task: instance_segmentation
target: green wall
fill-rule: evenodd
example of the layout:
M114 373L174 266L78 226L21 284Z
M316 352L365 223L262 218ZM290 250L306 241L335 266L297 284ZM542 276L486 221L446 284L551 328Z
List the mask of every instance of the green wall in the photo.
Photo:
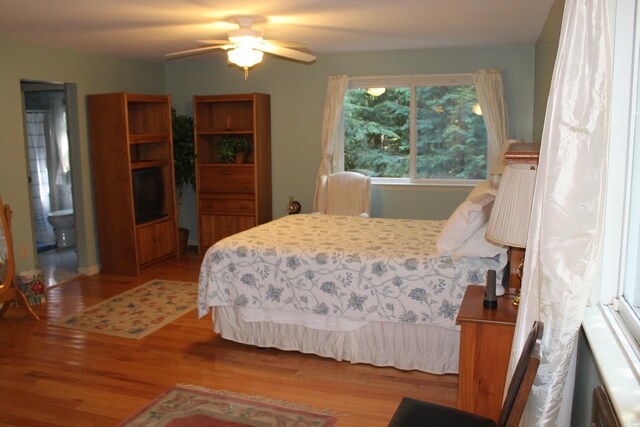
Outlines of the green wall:
M534 125L533 142L541 142L548 97L555 63L558 46L564 8L565 0L555 0L551 7L546 22L535 46L535 87L534 110L533 121Z
M0 92L2 99L0 106L0 190L4 203L9 204L14 212L12 225L17 271L34 268L35 262L34 238L30 215L30 206L20 84L21 80L44 81L75 84L78 115L76 125L79 136L78 140L71 141L72 163L77 229L79 264L82 272L95 271L98 261L98 253L95 228L90 161L90 150L87 138L87 127L85 100L87 94L126 91L140 93L164 94L164 65L116 58L71 50L0 40Z
M495 47L330 54L320 54L314 64L307 65L267 56L262 64L250 71L248 80L244 81L242 71L227 64L222 52L163 63L151 63L83 52L4 40L0 40L0 93L4 96L0 108L0 193L14 211L13 232L18 271L35 266L35 252L27 184L27 163L24 138L20 80L32 80L74 84L78 109L77 126L79 137L71 146L78 242L79 264L82 272L94 271L98 263L85 100L88 94L114 92L170 94L178 112L192 114L192 95L258 92L271 93L273 176L273 216L285 216L289 195L302 202L303 212L310 212L320 155L320 133L327 77L338 74L356 76L470 73L482 68L498 68L502 70L509 109L510 137L531 140L533 133L534 83L534 45ZM372 215L382 217L443 219L449 215L466 195L469 187L376 187L372 191ZM191 243L196 239L195 204L193 194L188 190L179 221L192 230Z
M192 115L192 95L262 92L271 94L273 214L274 218L285 215L289 195L301 202L304 212L311 212L316 175L320 158L320 137L327 78L331 75L345 74L351 76L406 75L461 73L471 73L483 68L498 68L502 70L507 100L509 105L510 137L531 141L533 131L534 77L534 45L519 46L373 52L361 53L320 54L314 64L301 64L267 55L262 64L250 71L246 82L241 69L227 64L223 51L193 58L169 61L166 65L166 90L178 112ZM372 216L383 217L429 219L445 219L465 197L470 188L448 187L382 187L374 186L372 190ZM186 197L181 223L191 229L195 229L193 193Z

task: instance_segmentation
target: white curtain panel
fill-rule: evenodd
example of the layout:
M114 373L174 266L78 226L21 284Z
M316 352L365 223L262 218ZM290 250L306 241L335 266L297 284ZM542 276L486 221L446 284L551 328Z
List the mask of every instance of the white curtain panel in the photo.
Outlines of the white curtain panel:
M321 161L316 180L316 188L314 198L314 212L318 209L319 186L321 177L333 173L333 157L338 136L338 127L342 117L344 99L349 82L348 76L329 76L325 101L321 138Z
M599 257L604 197L610 95L611 51L605 0L566 0L560 39L547 107L541 146L541 151L522 284L522 298L518 314L508 377L510 379L527 335L534 320L543 320L545 327L542 348L542 360L522 422L520 426L544 426L567 425L562 418L570 407L570 399L561 400L569 373L570 361L576 346L580 326L594 280Z
M53 126L56 137L56 145L59 161L58 172L56 175L57 183L66 183L66 180L59 175L66 174L70 171L70 162L69 145L66 118L66 108L65 104L66 94L62 91L51 94L51 101L54 113Z
M47 136L45 122L45 118L50 113L39 111L27 111L25 115L28 144L29 166L31 184L32 204L34 219L36 243L41 244L51 244L55 242L55 236L53 228L47 221L47 216L51 211L49 177L47 163Z
M501 74L501 70L491 69L483 69L473 74L474 83L478 97L478 101L480 105L487 130L489 146L488 153L488 170L491 175L502 174L504 167L504 154L508 146L506 142L508 131L508 121L506 104Z

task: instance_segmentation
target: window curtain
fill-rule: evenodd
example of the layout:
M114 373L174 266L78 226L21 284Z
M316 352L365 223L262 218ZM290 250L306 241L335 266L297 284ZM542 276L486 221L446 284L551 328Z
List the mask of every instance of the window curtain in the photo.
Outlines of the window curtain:
M563 417L570 412L571 399L562 399L565 386L572 390L570 362L576 347L580 327L596 273L600 252L604 198L610 95L611 63L606 0L566 0L560 39L547 106L532 215L530 225L519 309L508 375L510 380L527 334L534 320L542 320L545 325L542 348L542 361L520 426L552 426L569 424Z
M66 116L65 95L64 91L59 91L52 94L51 99L52 108L54 112L54 132L56 136L56 145L59 163L57 169L59 169L57 179L60 180L62 174L67 174L70 170L70 162L69 145L67 129Z
M47 217L51 210L50 199L49 176L47 162L47 148L46 117L49 112L33 111L28 111L26 114L26 127L28 142L29 164L31 187L36 243L45 245L55 243L55 237L53 227L47 222Z
M511 141L507 142L508 130L508 121L506 104L501 74L501 71L496 69L483 69L473 74L473 78L480 105L487 130L488 138L488 170L491 175L502 174L504 167L504 154L508 146Z
M50 153L51 156L48 162L50 173L50 184L52 210L73 209L73 204L71 178L71 171L69 145L67 126L66 107L65 103L66 95L64 91L55 91L49 93L48 100L51 110L51 118L50 122L51 128L52 141Z
M314 198L314 211L318 210L320 203L318 199L320 194L321 176L330 174L334 172L333 164L334 154L339 136L338 128L341 121L343 108L344 99L349 81L348 76L329 76L325 101L321 138L321 161L317 176L315 193Z

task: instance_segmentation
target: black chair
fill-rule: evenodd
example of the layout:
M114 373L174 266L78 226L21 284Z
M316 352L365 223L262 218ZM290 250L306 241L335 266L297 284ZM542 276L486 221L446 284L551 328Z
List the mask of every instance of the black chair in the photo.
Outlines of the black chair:
M456 409L406 397L402 400L388 426L390 427L432 426L481 427L517 427L523 412L540 363L540 348L544 326L542 322L536 321L533 325L517 364L500 414L497 422L491 419Z

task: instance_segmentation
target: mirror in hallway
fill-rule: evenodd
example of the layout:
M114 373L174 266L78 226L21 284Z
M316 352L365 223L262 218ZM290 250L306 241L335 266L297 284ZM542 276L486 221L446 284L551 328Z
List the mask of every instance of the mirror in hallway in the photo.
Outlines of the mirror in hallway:
M15 272L15 260L13 250L13 243L10 225L12 211L9 206L4 204L0 195L0 305L0 317L1 319L12 303L15 305L22 305L36 320L40 319L32 309L24 294L16 287Z

